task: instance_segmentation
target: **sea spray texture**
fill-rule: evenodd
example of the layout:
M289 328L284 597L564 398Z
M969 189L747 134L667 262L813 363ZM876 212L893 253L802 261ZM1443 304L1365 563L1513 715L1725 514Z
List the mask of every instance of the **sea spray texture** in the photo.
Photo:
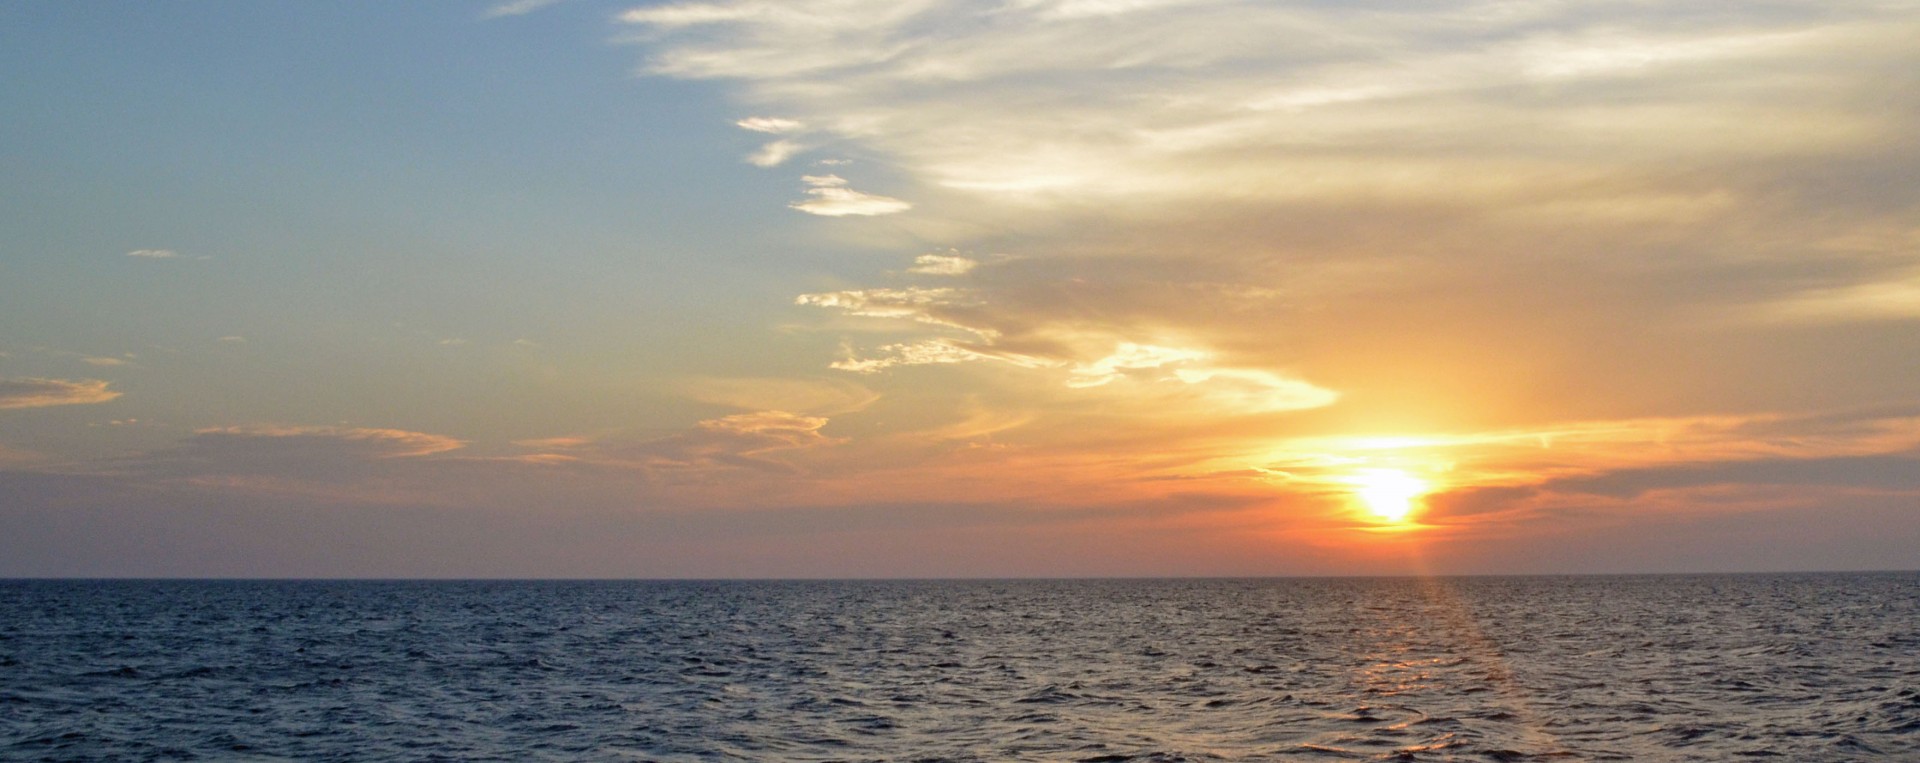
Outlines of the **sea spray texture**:
M0 758L41 760L268 759L335 760L1367 760L1730 760L1763 755L1791 761L1920 760L1920 574L1403 579L831 582L340 582L0 581Z

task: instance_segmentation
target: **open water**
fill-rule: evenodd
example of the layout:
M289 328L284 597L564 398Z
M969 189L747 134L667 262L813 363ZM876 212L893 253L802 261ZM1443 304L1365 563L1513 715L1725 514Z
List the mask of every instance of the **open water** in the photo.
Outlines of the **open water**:
M1601 761L1920 761L1920 574L1386 579L852 582L354 582L0 581L0 758L34 760L1252 761Z

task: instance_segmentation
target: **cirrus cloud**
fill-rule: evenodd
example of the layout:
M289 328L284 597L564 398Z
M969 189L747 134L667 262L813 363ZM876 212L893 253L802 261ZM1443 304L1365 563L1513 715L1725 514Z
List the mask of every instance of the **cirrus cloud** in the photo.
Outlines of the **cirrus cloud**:
M121 397L121 392L110 390L108 381L85 379L73 380L29 377L0 378L0 409L19 409L108 402Z
M463 448L466 441L441 435L397 429L330 426L229 426L196 430L192 442L194 447L212 450L266 447L286 449L333 448L349 448L367 457L400 458L432 455Z

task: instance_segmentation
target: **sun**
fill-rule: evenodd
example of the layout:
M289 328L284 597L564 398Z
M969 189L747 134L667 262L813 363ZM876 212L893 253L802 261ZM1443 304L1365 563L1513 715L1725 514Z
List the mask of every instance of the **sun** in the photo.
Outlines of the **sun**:
M1395 523L1405 522L1417 507L1419 498L1432 490L1432 485L1425 480L1398 469L1369 469L1357 473L1349 480L1354 486L1352 493L1361 506L1380 520Z

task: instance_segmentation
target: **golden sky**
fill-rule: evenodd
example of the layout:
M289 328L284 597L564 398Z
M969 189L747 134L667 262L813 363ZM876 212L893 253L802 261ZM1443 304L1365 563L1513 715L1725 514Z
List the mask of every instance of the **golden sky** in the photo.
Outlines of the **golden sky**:
M1261 575L1909 568L1920 565L1920 7L1911 1L1743 4L1562 2L1308 3L1189 0L744 0L627 5L571 0L415 9L142 8L117 17L38 3L7 10L8 101L30 113L0 135L21 147L0 254L0 521L14 527L0 574L607 576Z

